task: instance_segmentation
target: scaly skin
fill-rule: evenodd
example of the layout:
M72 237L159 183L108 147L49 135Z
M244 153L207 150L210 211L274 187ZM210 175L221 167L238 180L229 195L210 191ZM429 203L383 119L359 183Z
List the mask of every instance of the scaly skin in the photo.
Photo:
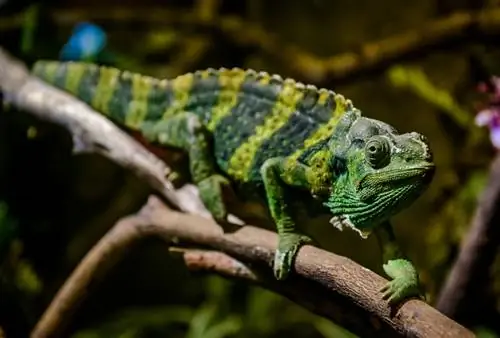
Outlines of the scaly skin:
M312 214L318 210L332 214L331 223L338 228L348 227L364 238L374 230L383 249L384 270L392 279L381 291L392 305L418 293L418 275L415 268L398 247L389 222L390 217L411 204L429 186L434 170L431 153L424 137L416 132L401 134L383 122L363 117L350 101L334 92L262 72L238 69L210 69L185 74L170 80L161 80L112 68L74 62L39 61L33 68L33 73L48 82L73 94L117 123L142 132L148 139L161 145L180 148L188 154L192 179L199 188L201 198L216 220L225 220L227 215L222 189L231 186L244 192L259 191L265 199L278 230L279 242L274 261L274 273L277 279L285 279L292 270L294 258L302 244L313 243L312 239L298 230L298 210L308 210Z

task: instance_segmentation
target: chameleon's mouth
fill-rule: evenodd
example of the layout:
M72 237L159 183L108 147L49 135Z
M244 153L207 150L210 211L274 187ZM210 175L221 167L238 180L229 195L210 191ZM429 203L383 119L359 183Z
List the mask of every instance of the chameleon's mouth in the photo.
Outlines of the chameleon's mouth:
M358 195L361 201L367 201L381 193L400 187L411 187L418 188L426 185L431 181L435 171L435 165L432 163L425 163L425 164L403 169L397 169L371 173L365 176L359 183L357 187Z
M369 234L373 227L388 217L396 213L409 203L410 203L421 193L430 182L433 176L435 169L434 165L427 162L425 164L408 168L388 170L374 173L365 176L356 187L354 191L341 191L340 194L332 194L330 200L325 204L330 210L333 215L330 221L332 225L340 230L344 228L349 228L357 232L362 238L366 238Z

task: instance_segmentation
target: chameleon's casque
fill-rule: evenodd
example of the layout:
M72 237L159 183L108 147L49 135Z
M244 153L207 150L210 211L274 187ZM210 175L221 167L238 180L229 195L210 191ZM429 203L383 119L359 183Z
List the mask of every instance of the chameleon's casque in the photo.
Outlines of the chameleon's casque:
M263 192L272 217L276 223L280 240L274 262L274 272L278 279L286 278L293 265L293 259L302 244L311 243L311 239L297 230L294 209L306 193L332 215L332 223L339 228L346 226L358 231L364 238L370 231L375 231L384 244L384 254L389 261L383 268L393 280L382 290L392 303L417 292L418 277L411 263L398 251L387 219L413 202L430 183L434 170L431 153L425 137L416 133L398 134L394 128L382 122L364 117L351 101L336 93L263 72L238 69L209 69L185 74L172 79L159 79L112 68L74 62L38 61L33 68L33 73L48 82L73 94L117 123L140 131L150 140L165 146L180 148L188 154L192 179L199 189L201 198L216 220L224 220L227 214L222 195L222 188L228 185L253 187Z

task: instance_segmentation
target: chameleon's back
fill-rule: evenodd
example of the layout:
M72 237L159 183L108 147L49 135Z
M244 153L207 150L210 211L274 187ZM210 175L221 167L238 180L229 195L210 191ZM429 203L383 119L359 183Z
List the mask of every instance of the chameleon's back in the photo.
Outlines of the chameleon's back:
M116 122L131 128L140 130L143 121L156 122L184 111L196 114L214 137L214 147L215 157L220 168L235 180L259 180L258 169L267 158L277 156L290 156L306 160L312 149L317 149L331 134L338 120L347 109L352 109L351 102L338 94L266 73L239 69L210 69L185 74L170 80L154 78L113 68L75 62L38 61L33 68L33 73L48 82L76 96Z

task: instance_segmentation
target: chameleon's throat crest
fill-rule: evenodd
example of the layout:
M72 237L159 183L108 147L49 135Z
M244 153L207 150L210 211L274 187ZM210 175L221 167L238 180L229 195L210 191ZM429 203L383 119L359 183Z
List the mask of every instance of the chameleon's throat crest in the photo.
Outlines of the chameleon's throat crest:
M367 239L371 232L369 229L359 229L349 220L349 216L345 215L341 215L339 216L335 216L330 219L330 223L336 228L340 231L343 231L344 228L348 228L356 232L360 235L361 238L366 239Z

